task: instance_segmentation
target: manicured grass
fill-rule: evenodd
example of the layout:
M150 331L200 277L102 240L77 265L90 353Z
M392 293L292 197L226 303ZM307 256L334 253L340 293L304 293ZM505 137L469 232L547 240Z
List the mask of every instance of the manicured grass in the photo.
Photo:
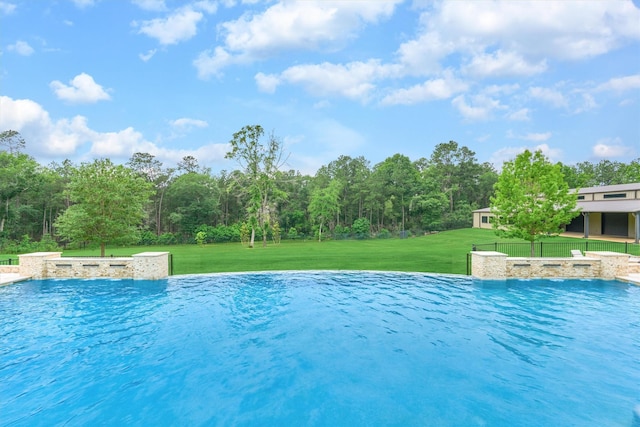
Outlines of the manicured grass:
M250 249L238 243L222 244L209 244L204 246L186 245L118 248L108 248L107 255L130 255L134 253L146 251L167 251L173 254L174 274L255 271L292 270L367 270L428 272L466 274L466 255L470 250L473 243L497 241L495 234L491 230L471 229L463 229L406 239L381 239L326 241L320 243L316 241L283 241L279 246L271 243L264 249L259 241L254 249ZM99 255L98 249L79 251L65 251L63 256L84 255Z
M466 274L466 257L474 244L500 242L525 243L521 240L498 238L492 230L476 229L462 229L406 239L381 239L326 241L320 243L316 241L285 241L277 245L270 243L264 249L259 241L253 250L239 243L198 245L186 245L114 248L107 248L106 255L128 255L148 251L167 251L173 254L173 274L256 271L291 270L370 270ZM98 256L100 251L96 249L64 251L63 256ZM546 242L584 242L584 240L565 237L545 238ZM544 253L548 257L554 254Z

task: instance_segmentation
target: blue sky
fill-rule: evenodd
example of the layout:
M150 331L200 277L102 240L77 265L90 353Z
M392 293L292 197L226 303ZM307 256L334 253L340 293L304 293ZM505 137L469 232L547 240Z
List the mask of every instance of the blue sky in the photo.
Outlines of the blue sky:
M27 152L44 164L68 158L77 163L105 156L123 163L135 152L150 152L169 167L188 154L215 171L237 167L224 158L232 134L246 125L258 124L281 139L289 155L288 167L309 175L341 155L366 157L373 165L398 152L414 160L430 156L436 144L454 140L476 152L477 160L493 162L497 167L526 148L543 150L551 160L569 164L606 159L627 162L640 156L640 1L493 1L361 0L357 1L161 0L0 0L0 130L17 129L27 141Z

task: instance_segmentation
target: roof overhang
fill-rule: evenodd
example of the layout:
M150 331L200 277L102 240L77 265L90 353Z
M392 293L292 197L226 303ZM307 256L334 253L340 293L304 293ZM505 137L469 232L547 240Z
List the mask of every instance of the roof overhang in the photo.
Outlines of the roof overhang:
M606 201L578 201L577 206L580 211L584 213L594 213L598 212L605 213L633 213L640 212L640 200L608 200Z

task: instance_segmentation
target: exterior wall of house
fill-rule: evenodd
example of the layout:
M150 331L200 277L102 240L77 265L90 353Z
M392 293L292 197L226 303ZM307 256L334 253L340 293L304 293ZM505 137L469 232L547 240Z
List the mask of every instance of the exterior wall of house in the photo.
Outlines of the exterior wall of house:
M594 212L589 214L589 235L602 235L602 214L597 212Z
M472 227L475 228L481 228L481 225L480 220L481 216L479 212L473 212L473 223Z
M473 228L489 229L493 229L491 219L494 215L489 212L473 212Z
M636 191L609 191L605 192L593 193L593 200L598 201L614 199L612 200L618 200L635 199L636 195ZM620 197L611 198L612 194L617 196L620 195ZM589 200L585 198L584 200Z

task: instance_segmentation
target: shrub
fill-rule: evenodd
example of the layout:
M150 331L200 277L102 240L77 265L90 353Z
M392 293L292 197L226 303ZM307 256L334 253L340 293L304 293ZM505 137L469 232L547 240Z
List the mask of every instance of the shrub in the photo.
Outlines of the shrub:
M155 233L148 230L146 230L141 233L139 242L137 243L140 245L150 246L151 245L156 245L158 242L158 237Z
M178 240L175 235L176 234L170 233L164 233L159 236L158 236L157 240L158 244L163 245L173 245L177 244Z
M370 237L370 221L366 218L359 218L354 221L352 228L354 235L357 239L366 239Z
M382 239L386 239L391 238L391 233L389 230L385 229L381 229L377 234L377 238Z
M333 233L335 239L338 240L348 239L349 238L351 233L351 229L348 227L339 225L334 228Z
M295 227L291 227L293 228L290 228L288 233L287 236L289 239L294 240L298 238L299 236L297 231Z

